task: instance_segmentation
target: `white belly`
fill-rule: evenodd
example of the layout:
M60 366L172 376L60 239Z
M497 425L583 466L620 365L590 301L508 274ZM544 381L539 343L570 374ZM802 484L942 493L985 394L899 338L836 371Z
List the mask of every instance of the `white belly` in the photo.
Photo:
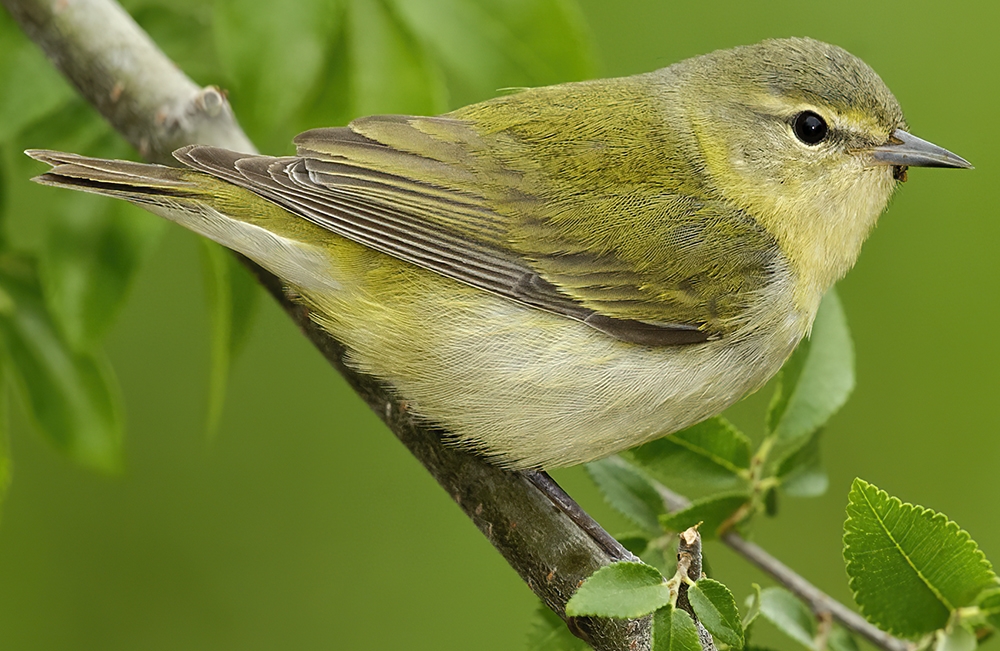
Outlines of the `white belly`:
M763 290L741 326L722 339L699 344L653 348L622 342L579 322L518 304L391 258L330 234L328 247L302 245L203 207L195 211L160 204L152 209L250 257L291 283L312 307L313 317L349 349L349 364L392 385L417 414L447 429L458 444L474 449L502 465L514 468L549 468L573 465L597 459L673 432L718 413L749 392L761 387L779 368L809 328L819 303L796 309L791 272L786 266L774 272L781 279Z
M780 367L811 324L813 314L796 313L788 287L770 287L758 309L771 317L750 319L758 327L741 329L726 338L701 344L652 348L622 342L583 324L461 286L444 309L430 294L455 288L456 282L441 278L441 288L406 295L380 307L384 318L359 326L365 315L347 315L353 301L318 301L322 311L338 317L317 319L349 347L351 364L392 384L416 413L447 428L458 444L477 450L501 465L514 468L568 466L597 459L689 426L718 413L748 393L762 386Z

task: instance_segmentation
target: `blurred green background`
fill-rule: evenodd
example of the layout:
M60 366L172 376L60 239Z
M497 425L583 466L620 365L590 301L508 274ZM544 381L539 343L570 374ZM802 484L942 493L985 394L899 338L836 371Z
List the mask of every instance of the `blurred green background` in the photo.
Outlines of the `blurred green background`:
M578 9L564 1L363 0L335 3L193 2L128 2L137 18L196 81L224 85L244 126L263 151L285 152L295 132L372 112L444 110L490 96L500 88L647 71L696 54L776 36L805 35L839 44L869 62L895 92L915 133L967 157L976 171L913 170L840 290L855 338L858 383L853 397L827 430L823 449L831 487L822 499L782 501L779 517L754 523L755 539L834 597L851 602L841 555L843 512L850 481L857 475L904 499L942 511L960 523L995 561L1000 558L1000 413L994 406L1000 384L1000 255L996 204L1000 140L991 122L998 100L1000 6L993 2L879 4L861 0L835 4L581 0ZM134 263L136 278L105 342L128 410L122 471L110 475L88 470L66 458L31 428L23 408L14 408L10 437L13 479L0 511L0 649L516 649L522 647L536 600L472 525L269 300L264 299L235 364L218 432L210 442L205 432L211 340L200 242L177 227L135 226L147 254ZM46 248L55 228L45 189L29 186L30 165L14 148L80 142L88 153L127 152L96 125L88 139L64 134L79 113L98 123L21 43L8 15L0 14L0 170L5 172L0 202L36 208L7 218L6 235L21 248ZM742 599L763 577L719 545L707 547L712 571ZM604 506L581 469L555 475L613 532L627 526ZM733 417L752 432L761 418L762 397L735 407Z

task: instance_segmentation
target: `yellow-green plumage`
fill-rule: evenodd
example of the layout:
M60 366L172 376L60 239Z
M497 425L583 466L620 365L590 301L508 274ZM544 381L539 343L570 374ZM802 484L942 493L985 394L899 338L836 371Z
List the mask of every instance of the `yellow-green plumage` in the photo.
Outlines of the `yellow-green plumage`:
M555 467L592 460L686 426L716 413L770 378L809 329L823 292L849 268L907 164L962 166L936 148L937 163L919 162L927 150L890 149L905 126L897 102L870 68L841 49L806 39L789 39L713 53L644 75L527 90L435 117L377 116L357 120L348 127L309 131L297 137L298 157L270 158L195 146L176 152L187 171L42 151L30 153L55 167L39 181L125 198L245 254L283 278L311 307L315 319L348 347L350 363L390 383L421 415L447 429L456 441L511 467ZM817 143L802 142L796 121L810 111L822 117L830 135Z

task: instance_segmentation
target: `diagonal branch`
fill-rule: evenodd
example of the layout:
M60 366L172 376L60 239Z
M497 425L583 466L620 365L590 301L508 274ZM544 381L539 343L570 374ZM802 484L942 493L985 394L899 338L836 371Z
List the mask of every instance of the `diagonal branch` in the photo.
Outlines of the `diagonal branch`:
M544 473L514 473L498 469L475 456L441 444L439 433L413 419L402 402L379 382L344 365L344 347L315 324L303 307L292 300L276 277L246 260L259 280L319 350L421 462L530 587L553 611L565 618L565 604L581 582L600 567L622 559L635 560ZM112 0L0 0L6 9L73 85L146 160L170 164L172 150L191 143L210 144L246 152L256 151L238 125L223 94L216 87L199 88L168 59L120 6ZM649 622L586 618L570 621L572 630L600 651L649 649Z

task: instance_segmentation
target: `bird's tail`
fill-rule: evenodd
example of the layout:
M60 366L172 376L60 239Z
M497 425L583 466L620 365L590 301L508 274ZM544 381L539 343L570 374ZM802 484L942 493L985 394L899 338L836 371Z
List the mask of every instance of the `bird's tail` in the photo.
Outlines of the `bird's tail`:
M293 217L283 209L248 190L196 170L116 160L101 159L48 150L28 150L26 155L53 166L49 171L33 178L37 183L79 190L126 200L243 254L285 280L301 288L327 292L340 286L330 268L330 252L337 242L343 247L343 241L331 232Z
M102 159L49 150L34 149L24 152L32 158L51 165L52 169L31 179L41 184L74 189L123 199L145 205L161 205L166 201L174 203L197 197L201 194L191 179L191 171L177 168L127 161Z

